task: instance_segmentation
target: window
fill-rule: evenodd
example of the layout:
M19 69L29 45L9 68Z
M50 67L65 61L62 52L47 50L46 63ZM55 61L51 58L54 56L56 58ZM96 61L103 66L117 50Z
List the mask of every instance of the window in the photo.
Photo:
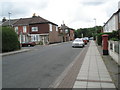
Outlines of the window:
M65 29L65 33L68 33L68 29Z
M58 31L58 26L56 26L56 31Z
M34 32L38 31L38 27L32 27L32 31Z
M31 40L34 41L39 41L39 35L32 35Z
M18 33L18 27L15 27L15 32Z
M52 30L52 24L49 24L49 28L51 32Z
M27 31L27 30L26 26L23 26L23 32L26 33Z

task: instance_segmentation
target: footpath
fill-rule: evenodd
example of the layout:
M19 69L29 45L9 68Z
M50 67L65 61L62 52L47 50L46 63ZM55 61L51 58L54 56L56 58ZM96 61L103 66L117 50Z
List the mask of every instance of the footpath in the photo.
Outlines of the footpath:
M15 54L19 53L26 52L30 51L32 49L20 49L22 50L13 51L0 54L0 56L6 56Z
M82 65L78 75L77 77L74 85L73 88L102 88L100 89L104 88L102 89L107 88L113 88L114 90L115 86L106 67L100 54L94 41L91 41L90 45L87 52Z
M83 50L74 61L74 63L72 63L71 67L68 68L70 69L64 72L67 72L66 76L65 74L63 74L59 76L64 76L64 78L60 78L55 81L49 88L73 88L73 90L76 88L77 88L84 90L90 90L88 89L93 90L117 90L114 83L113 82L110 75L102 58L100 54L94 41L90 41L89 45L88 45L84 48L83 49Z

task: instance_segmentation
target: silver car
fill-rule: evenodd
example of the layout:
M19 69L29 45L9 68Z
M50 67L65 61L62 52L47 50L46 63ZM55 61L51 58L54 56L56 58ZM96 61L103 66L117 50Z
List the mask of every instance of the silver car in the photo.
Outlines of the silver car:
M75 39L72 43L72 47L84 47L85 45L85 44L82 39Z

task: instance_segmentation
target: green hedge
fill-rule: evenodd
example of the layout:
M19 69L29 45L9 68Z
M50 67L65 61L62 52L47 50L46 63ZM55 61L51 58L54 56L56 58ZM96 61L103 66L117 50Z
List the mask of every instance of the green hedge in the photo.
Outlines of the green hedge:
M118 31L112 31L114 32L106 33L101 33L97 34L97 43L98 45L102 45L102 35L107 34L108 36L108 40L118 40Z
M18 37L13 28L9 27L2 27L2 52L7 52L16 50L20 49L20 44L18 40Z

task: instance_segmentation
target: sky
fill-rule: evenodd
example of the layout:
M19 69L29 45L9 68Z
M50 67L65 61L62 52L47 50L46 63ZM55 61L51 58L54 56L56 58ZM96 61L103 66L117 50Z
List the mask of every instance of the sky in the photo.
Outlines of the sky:
M8 12L12 13L10 15L10 17L11 19L26 18L32 17L33 13L36 13L37 17L38 15L52 22L57 24L59 27L64 22L68 27L76 29L81 28L85 28L94 27L95 25L100 26L98 25L103 26L106 21L107 23L107 21L113 14L114 13L118 10L118 4L119 0L0 0L0 19L1 21L3 17L6 17L7 20L9 17Z

